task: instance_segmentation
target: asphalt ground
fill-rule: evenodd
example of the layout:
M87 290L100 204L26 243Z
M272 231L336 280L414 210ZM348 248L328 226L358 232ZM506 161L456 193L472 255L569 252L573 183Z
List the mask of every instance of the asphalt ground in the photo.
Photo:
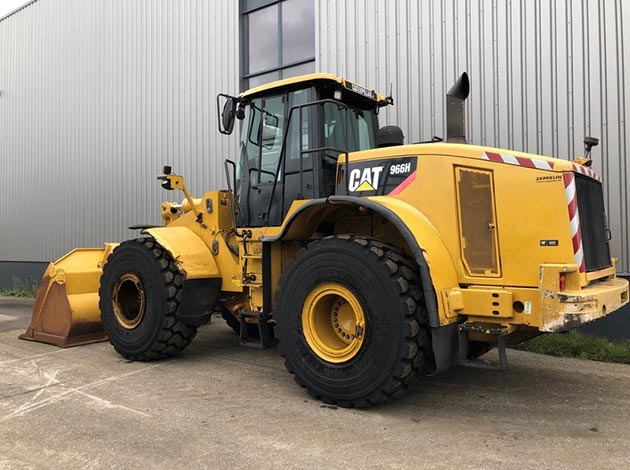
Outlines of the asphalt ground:
M153 363L132 363L124 360L106 343L66 349L16 339L29 323L32 300L0 298L0 468L139 468L143 469L236 468L369 468L630 469L630 366L549 357L518 351L508 350L510 366L506 372L462 368L418 382L399 398L381 406L365 410L350 410L328 406L311 398L286 371L275 347L261 352L239 346L237 336L220 320L202 328L192 345L177 358ZM485 359L497 360L493 351Z

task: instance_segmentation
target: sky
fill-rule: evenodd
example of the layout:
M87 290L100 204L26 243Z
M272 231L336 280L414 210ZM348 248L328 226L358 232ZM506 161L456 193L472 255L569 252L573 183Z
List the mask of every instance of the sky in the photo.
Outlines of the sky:
M29 0L0 0L0 17L2 17L26 3Z

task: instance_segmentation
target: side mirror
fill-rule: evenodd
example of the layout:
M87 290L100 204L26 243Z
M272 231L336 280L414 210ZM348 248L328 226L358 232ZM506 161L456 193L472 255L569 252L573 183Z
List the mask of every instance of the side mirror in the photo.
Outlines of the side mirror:
M222 111L221 120L224 131L228 134L231 134L233 131L235 121L236 107L236 100L233 98L228 98L225 103Z
M217 97L217 110L220 109L221 97L225 98L222 110L219 115L219 132L223 134L229 135L233 132L236 116L236 110L238 102L238 98L223 94L219 94Z

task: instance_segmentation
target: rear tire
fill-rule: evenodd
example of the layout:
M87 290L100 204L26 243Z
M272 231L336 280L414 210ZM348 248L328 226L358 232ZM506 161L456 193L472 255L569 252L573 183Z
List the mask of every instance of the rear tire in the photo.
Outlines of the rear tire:
M183 323L177 319L177 313L180 306L184 277L179 271L168 251L151 238L141 238L121 243L108 258L103 270L99 292L99 305L103 327L116 351L126 358L135 361L146 361L159 359L176 355L188 346L196 334L196 327Z
M340 235L312 242L298 253L281 278L276 300L275 320L280 352L285 358L285 365L300 385L306 388L311 395L325 402L345 407L364 407L383 402L402 391L411 381L423 372L426 358L430 355L431 346L427 330L427 320L416 265L395 248L378 241L356 236Z

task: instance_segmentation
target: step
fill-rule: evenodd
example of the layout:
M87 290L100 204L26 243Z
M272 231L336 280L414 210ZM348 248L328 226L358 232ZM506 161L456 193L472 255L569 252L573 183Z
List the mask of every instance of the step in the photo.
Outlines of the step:
M257 349L265 349L271 346L273 342L271 334L271 315L263 312L239 311L238 313L240 321L240 344ZM247 324L252 322L247 322L246 318L253 318L257 320L254 324L258 324L259 338L250 338L248 335L248 331Z
M507 369L508 364L505 341L505 336L515 331L514 325L496 325L480 324L473 322L465 322L458 325L459 353L459 364L464 366L503 371ZM499 356L499 364L495 365L478 359L468 359L468 332L480 333L490 336L496 337Z

